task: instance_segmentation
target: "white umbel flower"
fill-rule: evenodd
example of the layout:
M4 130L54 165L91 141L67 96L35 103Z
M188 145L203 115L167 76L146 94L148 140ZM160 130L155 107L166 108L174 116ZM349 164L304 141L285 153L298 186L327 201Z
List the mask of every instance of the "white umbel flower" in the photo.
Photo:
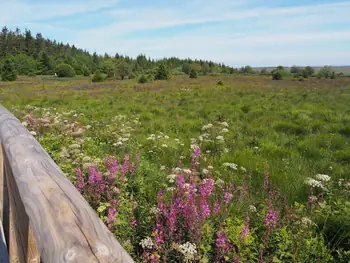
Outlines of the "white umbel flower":
M179 248L180 252L184 255L185 259L186 262L190 262L189 261L194 259L195 255L197 254L196 245L189 242L187 242L179 246Z
M306 184L310 186L316 188L316 187L320 188L323 188L324 187L322 183L322 182L319 181L312 178L306 178L305 183Z
M329 182L331 178L330 176L323 174L318 174L315 176L317 180L324 182Z
M210 129L214 126L211 124L206 124L208 125L204 125L202 128L203 131L206 130Z
M153 247L153 242L151 238L149 237L145 237L147 238L142 239L139 244L140 244L143 249L152 249Z
M228 167L232 169L237 170L238 169L238 165L234 163L223 163L224 168L225 167Z
M256 207L253 205L249 205L249 211L253 213L256 213L257 211Z
M226 122L222 122L221 125L225 127L229 127L228 123Z

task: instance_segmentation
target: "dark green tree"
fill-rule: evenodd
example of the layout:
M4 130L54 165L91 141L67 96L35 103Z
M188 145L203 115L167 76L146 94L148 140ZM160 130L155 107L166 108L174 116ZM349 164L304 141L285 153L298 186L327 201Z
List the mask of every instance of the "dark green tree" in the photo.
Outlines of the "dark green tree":
M160 64L157 69L155 76L155 79L158 80L168 80L170 78L170 74L168 69L164 64Z
M117 68L117 72L121 79L124 80L126 76L127 77L130 77L131 72L131 68L127 62L124 61L119 63Z
M17 72L13 58L9 57L8 56L5 60L1 70L1 77L2 81L15 81L17 78Z
M198 74L197 70L193 69L191 69L189 76L189 78L198 78Z
M299 74L303 71L302 70L301 68L296 66L292 66L290 70L291 73L299 75L297 74Z
M56 69L56 73L58 77L73 77L75 76L75 72L73 68L70 65L62 63L63 64L59 64Z
M278 70L274 70L272 74L272 79L275 80L282 80L283 78L282 72L284 71Z
M314 73L315 72L314 68L310 67L312 66L308 66L304 68L302 72L303 76L303 77L308 78L306 77L311 77Z

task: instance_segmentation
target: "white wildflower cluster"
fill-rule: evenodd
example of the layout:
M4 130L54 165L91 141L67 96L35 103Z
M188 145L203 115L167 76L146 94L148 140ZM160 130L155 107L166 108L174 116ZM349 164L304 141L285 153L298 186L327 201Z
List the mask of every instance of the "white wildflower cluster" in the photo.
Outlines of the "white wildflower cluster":
M150 209L150 214L155 215L157 215L161 213L161 210L157 207L155 206Z
M176 178L176 174L171 174L167 176L167 178L169 182L170 183L174 183Z
M220 135L216 137L216 140L221 141L221 142L224 141L224 137Z
M182 171L187 175L191 175L192 173L193 172L189 169L183 169Z
M233 169L234 170L238 170L238 165L234 163L230 163L226 162L222 164L222 166Z
M240 169L242 172L247 172L247 169L245 167L241 166Z
M253 213L256 213L257 211L256 207L253 205L249 205L249 211Z
M344 178L343 180L342 178L338 180L338 185L341 186L342 186L344 182Z
M303 217L301 220L302 225L306 227L311 225L315 223L311 220L311 219L307 217Z
M174 187L169 187L165 189L169 192L175 192L176 190L176 188Z
M221 188L225 185L225 183L222 179L218 178L215 182L215 186L216 185Z
M314 177L318 180L324 182L329 182L331 178L331 177L325 174L318 174Z
M106 125L107 131L116 137L117 141L113 143L113 146L118 147L120 147L127 143L130 139L132 135L132 132L135 131L135 125L136 127L139 123L140 125L139 118L137 117L130 117L126 115L118 115L112 118L112 125Z
M156 140L156 135L155 134L151 134L147 139L148 140Z
M209 170L212 170L214 167L210 165L206 168Z
M230 131L226 128L223 128L221 131L221 133L228 133Z
M202 131L204 131L212 128L213 126L213 124L209 123L211 124L209 124L202 126Z
M197 253L197 250L196 245L189 242L187 242L179 246L179 251L183 254L185 259L183 260L186 262L191 262L189 261L194 260Z
M211 172L209 170L204 168L202 171L204 175L207 175Z
M322 188L324 187L322 183L322 182L319 181L312 178L308 178L305 180L305 184L306 184L312 187L317 188Z
M225 127L229 127L228 123L226 122L222 122L221 125Z
M153 243L152 239L149 237L145 237L147 238L142 239L139 244L140 244L143 249L152 249L154 244Z

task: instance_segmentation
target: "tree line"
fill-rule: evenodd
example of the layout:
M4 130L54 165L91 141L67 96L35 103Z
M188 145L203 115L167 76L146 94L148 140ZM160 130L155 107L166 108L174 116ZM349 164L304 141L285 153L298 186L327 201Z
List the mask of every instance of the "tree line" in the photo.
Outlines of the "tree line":
M23 33L18 27L15 31L9 30L5 25L0 32L0 75L2 80L8 81L15 80L18 75L25 75L29 76L42 75L56 75L59 77L72 77L76 75L93 76L92 81L101 81L106 78L124 79L127 78L138 78L139 82L143 83L156 79L168 79L171 74L180 75L187 75L191 78L196 78L200 75L235 74L250 74L273 75L275 72L269 72L264 69L259 72L255 70L250 66L246 66L241 68L234 68L221 63L216 63L212 61L192 59L182 59L173 57L156 60L150 58L143 54L141 54L134 58L117 53L112 56L106 53L102 55L78 48L74 45L66 44L57 41L44 38L41 33L37 33L34 37L28 28ZM313 75L315 71L310 66L303 69L296 67L292 69L292 73L306 77ZM328 68L324 74L331 77L332 73ZM283 75L284 70L278 69L278 74Z

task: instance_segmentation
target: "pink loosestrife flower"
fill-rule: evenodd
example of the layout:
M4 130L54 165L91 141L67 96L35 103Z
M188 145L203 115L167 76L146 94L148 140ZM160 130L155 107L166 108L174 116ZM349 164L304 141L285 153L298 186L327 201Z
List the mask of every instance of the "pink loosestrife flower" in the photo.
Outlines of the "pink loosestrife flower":
M80 193L83 193L84 189L84 180L81 169L79 168L77 168L77 175L78 179L77 183L77 187Z
M203 199L201 203L202 205L201 204L202 208L202 215L205 219L206 218L210 216L210 209L208 204L206 200L207 199Z
M114 224L116 221L116 208L112 207L111 206L108 210L108 218L107 222L109 229L113 230Z
M129 168L129 155L126 155L124 158L124 162L122 166L122 174L124 177L127 173Z
M104 158L105 165L106 167L110 167L111 163L109 158L106 156Z
M277 223L279 219L277 212L271 208L266 213L265 220L265 224L268 228L269 230L277 226Z
M193 160L198 160L200 156L201 152L201 150L199 146L196 146L193 152L192 159Z
M224 194L224 203L227 205L230 201L232 197L232 195L227 189Z
M249 235L250 228L249 230L249 220L250 220L248 216L247 216L245 220L244 225L240 233L240 236L243 240L244 239Z
M179 189L184 190L185 188L185 179L183 175L178 175L180 176L177 176L176 180L177 186Z
M214 215L218 214L220 210L220 205L219 201L216 201L215 205L214 206L213 211Z

